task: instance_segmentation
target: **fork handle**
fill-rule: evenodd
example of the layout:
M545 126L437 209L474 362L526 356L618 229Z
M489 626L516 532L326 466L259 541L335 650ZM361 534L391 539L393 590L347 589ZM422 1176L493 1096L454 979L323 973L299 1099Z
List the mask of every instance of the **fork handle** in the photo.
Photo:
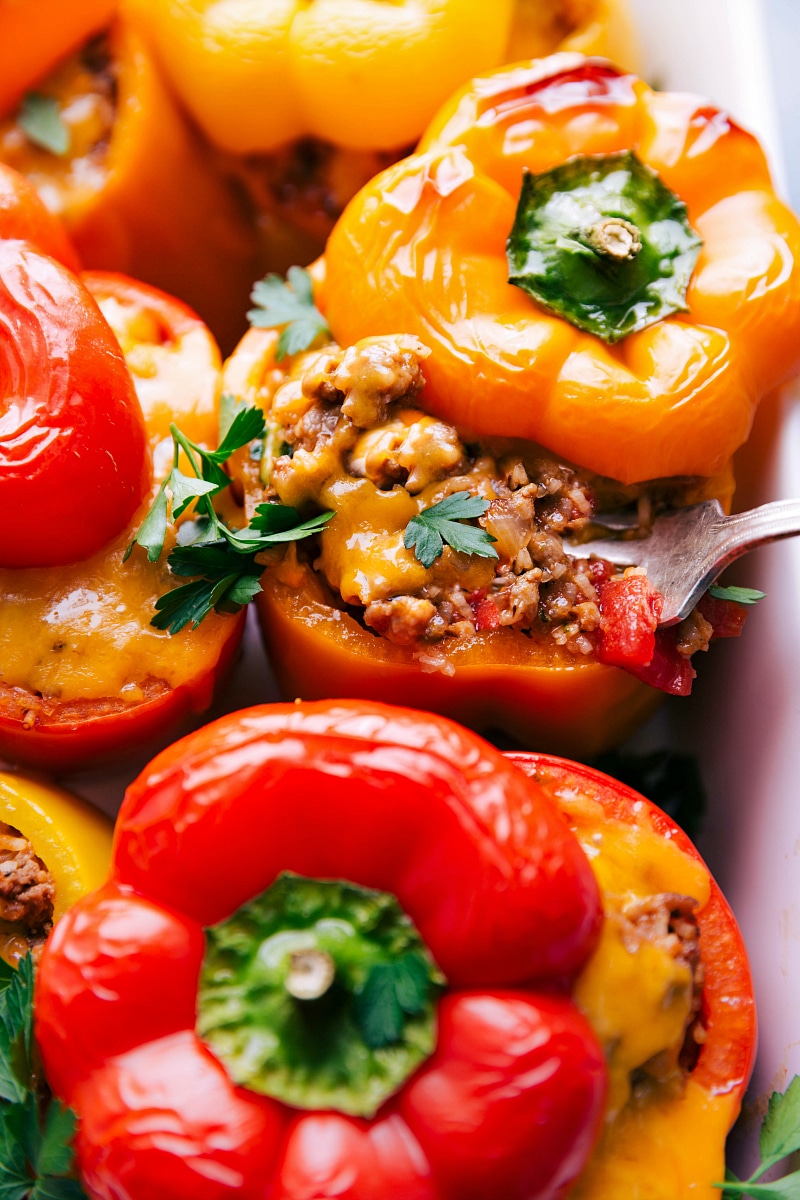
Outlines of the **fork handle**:
M762 545L788 537L800 534L800 498L774 501L745 512L726 517L721 521L716 541L716 561L718 572L742 555Z

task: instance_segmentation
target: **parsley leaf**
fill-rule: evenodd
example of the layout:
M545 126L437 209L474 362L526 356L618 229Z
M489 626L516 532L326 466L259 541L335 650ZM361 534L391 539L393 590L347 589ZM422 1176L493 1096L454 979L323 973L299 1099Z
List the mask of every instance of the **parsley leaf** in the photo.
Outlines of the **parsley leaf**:
M295 266L289 268L286 282L278 275L273 273L256 283L251 294L251 299L257 307L247 313L251 326L259 328L283 327L277 346L276 361L307 349L320 334L329 334L330 330L326 320L314 304L311 277L305 269Z
M428 966L422 956L412 951L391 963L380 963L373 965L355 999L355 1018L366 1044L372 1049L379 1049L399 1041L402 1036L405 1016L415 1016L424 1010L430 991L430 978Z
M4 1094L0 1103L0 1200L86 1200L82 1187L71 1175L74 1157L72 1145L76 1128L76 1117L55 1099L44 1105L40 1101L40 1081L35 1080L32 1062L33 976L32 958L29 954L10 975L5 963L0 972L0 1061L10 1065L16 1084L14 1096Z
M222 464L236 451L250 442L263 436L266 428L265 418L262 410L255 406L250 406L236 411L219 447L216 451L209 452L205 451L201 452L204 458Z
M54 97L33 91L25 94L17 119L18 124L30 142L56 156L63 157L69 152L71 142L70 131L63 121L58 100Z
M277 504L260 504L256 510L256 514L250 522L250 528L261 531L260 543L264 546L299 540L321 531L334 516L334 512L327 511L299 524L292 524L298 520L297 510L291 507Z
M712 1186L723 1190L723 1200L734 1200L738 1197L750 1197L754 1200L800 1200L800 1171L795 1171L771 1182L761 1182L765 1173L788 1156L800 1149L800 1077L795 1076L784 1093L773 1093L770 1098L767 1113L763 1122L759 1140L761 1157L761 1164L748 1181L740 1181L728 1171L725 1183L716 1183Z
M177 587L159 597L151 624L174 635L187 626L194 629L211 611L236 612L262 590L259 581L263 567L255 562L257 554L273 545L300 540L321 531L334 514L327 511L302 522L296 509L276 503L260 504L252 521L243 531L230 528L214 509L212 498L231 482L222 465L232 453L264 435L266 426L263 412L257 407L236 408L235 399L227 397L228 426L219 449L210 451L198 446L172 425L171 430L175 447L173 468L161 487L147 515L127 549L126 560L135 545L143 546L151 563L157 561L163 550L169 523L181 517L191 504L196 503L196 516L178 526L175 545L166 561L175 576L195 577L192 582ZM178 455L182 449L195 476L187 475L178 468ZM0 1092L3 1086L2 1064L0 1060Z
M729 600L746 605L753 605L765 597L766 593L755 589L733 585L725 587L714 584L708 590L710 595L719 599Z
M462 520L482 516L489 507L489 502L466 491L453 493L420 513L409 522L404 535L404 544L407 549L414 548L417 559L427 568L431 567L436 559L442 555L445 542L458 552L489 558L499 558L491 543L497 540L485 530L461 524Z

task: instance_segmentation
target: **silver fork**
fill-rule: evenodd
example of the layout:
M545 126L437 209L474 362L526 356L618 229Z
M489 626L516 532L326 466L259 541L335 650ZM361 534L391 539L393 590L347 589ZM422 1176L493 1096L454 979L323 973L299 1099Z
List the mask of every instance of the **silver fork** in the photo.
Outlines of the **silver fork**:
M800 534L800 498L772 502L742 513L726 516L717 500L712 500L666 513L655 520L647 538L628 540L609 538L597 539L577 545L564 542L566 553L575 558L602 557L619 566L639 566L645 568L649 579L665 599L660 625L673 625L688 616L706 590L729 564L744 554L767 543ZM596 521L606 527L621 530L633 527L628 519L603 521L599 516Z

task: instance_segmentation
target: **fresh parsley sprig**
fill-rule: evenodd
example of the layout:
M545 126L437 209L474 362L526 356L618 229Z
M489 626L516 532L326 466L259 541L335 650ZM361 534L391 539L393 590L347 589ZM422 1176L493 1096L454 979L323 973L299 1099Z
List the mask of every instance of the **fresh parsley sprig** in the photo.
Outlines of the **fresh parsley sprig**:
M330 333L327 321L314 303L311 278L307 270L297 266L289 267L286 282L277 274L269 274L262 280L256 283L251 294L251 299L256 307L247 313L251 326L259 328L283 327L277 346L276 360L280 362L285 357L307 349L319 335Z
M232 530L214 509L213 498L231 483L222 466L232 453L265 434L265 415L256 407L236 408L230 397L225 397L228 428L218 449L210 452L190 440L174 425L170 426L175 447L172 470L162 484L145 519L125 552L126 560L136 544L144 548L149 561L156 562L163 551L167 530L194 502L196 516L179 527L176 544L166 560L174 575L192 579L159 597L151 625L175 635L187 625L194 629L211 611L236 612L262 590L259 581L263 568L255 561L258 554L272 546L303 539L321 531L334 514L328 511L302 522L296 508L275 503L260 504L252 521L244 530ZM190 477L177 468L181 449L195 475Z
M56 1100L42 1104L33 1066L33 964L29 954L21 961L16 971L0 959L0 1199L5 1200L86 1200L82 1187L73 1176L73 1143L76 1127L76 1116Z
M460 523L464 520L484 515L489 506L489 502L466 491L459 491L452 494L421 512L410 521L404 533L404 544L407 549L414 548L416 557L426 568L430 568L436 559L442 555L445 542L458 552L486 558L499 558L491 543L497 540L485 530Z
M760 600L765 598L766 593L755 589L733 585L729 586L721 586L716 584L709 587L709 594L715 598L732 601L746 605L754 605Z
M800 1200L800 1169L769 1182L761 1182L765 1174L788 1156L800 1150L800 1077L795 1076L784 1093L774 1092L769 1100L768 1109L761 1128L759 1142L761 1164L748 1180L740 1181L731 1170L726 1171L726 1182L712 1185L724 1191L722 1200L738 1200L742 1197L749 1197L753 1200Z

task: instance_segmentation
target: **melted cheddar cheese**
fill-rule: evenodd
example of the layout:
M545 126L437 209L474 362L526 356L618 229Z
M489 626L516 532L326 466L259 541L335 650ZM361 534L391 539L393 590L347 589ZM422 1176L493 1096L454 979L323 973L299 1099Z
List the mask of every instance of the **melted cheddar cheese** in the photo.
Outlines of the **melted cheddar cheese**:
M153 678L174 687L196 677L198 669L197 638L202 637L205 661L215 661L230 633L230 616L210 613L199 632L186 628L174 636L150 626L157 598L176 584L165 563L172 542L168 541L158 564L148 563L144 552L136 552L123 564L126 546L138 525L137 521L120 539L84 561L59 567L0 570L0 683L64 702L81 699L117 699L133 704L143 700L142 682Z

